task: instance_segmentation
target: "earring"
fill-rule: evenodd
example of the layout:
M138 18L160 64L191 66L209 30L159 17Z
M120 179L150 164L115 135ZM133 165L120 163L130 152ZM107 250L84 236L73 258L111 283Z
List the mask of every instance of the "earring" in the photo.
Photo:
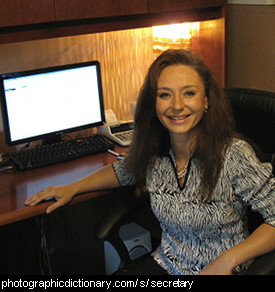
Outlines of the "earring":
M207 104L204 108L204 113L207 113L208 107L208 106Z

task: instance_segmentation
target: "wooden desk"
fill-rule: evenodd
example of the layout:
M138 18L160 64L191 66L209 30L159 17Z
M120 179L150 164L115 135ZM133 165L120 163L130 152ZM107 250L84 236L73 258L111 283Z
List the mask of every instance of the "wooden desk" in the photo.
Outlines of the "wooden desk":
M20 172L15 170L8 171L0 173L0 202L0 226L42 214L44 213L46 209L52 202L45 202L33 207L26 207L24 203L27 198L51 185L64 185L77 180L88 175L104 166L117 161L115 157L108 153L101 153L82 158L32 170ZM104 194L104 192L92 192L75 197L70 204L72 204ZM125 148L121 147L116 147L115 151L121 153L125 151Z

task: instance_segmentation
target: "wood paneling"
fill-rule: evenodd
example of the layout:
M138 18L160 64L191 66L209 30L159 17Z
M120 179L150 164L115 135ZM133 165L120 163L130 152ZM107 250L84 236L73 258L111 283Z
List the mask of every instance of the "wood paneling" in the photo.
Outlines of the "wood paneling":
M224 87L226 85L225 74L225 19L218 19L218 20L206 21L200 23L200 28L198 34L193 37L192 42L192 49L199 53L204 59L206 63L211 69L215 74Z
M139 14L143 14L147 13L147 0L115 0L117 1L109 0L55 0L56 12L56 20L68 20L90 18L108 17L115 16L119 16Z
M149 7L148 12L150 13L165 12L169 12L181 10L194 9L202 8L219 7L224 5L226 1L222 0L197 0L193 1L187 0L147 0L149 1L148 7Z
M101 32L121 30L167 24L173 22L186 22L210 20L224 18L223 11L226 4L226 0L197 0L195 1L179 0L74 0L0 0L0 44L52 38L86 34Z
M39 23L46 22L54 21L55 19L54 0L0 0L0 27L4 27L22 25Z

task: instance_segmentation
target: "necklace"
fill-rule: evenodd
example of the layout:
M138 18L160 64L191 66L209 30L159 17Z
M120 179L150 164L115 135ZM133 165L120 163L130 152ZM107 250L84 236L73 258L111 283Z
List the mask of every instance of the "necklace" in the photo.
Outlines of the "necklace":
M184 167L181 171L177 172L177 175L179 180L185 177L187 173L188 163L189 165L190 158L189 158Z

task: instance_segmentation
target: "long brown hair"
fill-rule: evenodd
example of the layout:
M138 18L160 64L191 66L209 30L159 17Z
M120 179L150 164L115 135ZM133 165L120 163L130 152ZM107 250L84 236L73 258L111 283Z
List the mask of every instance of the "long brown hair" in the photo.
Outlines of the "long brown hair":
M233 135L233 119L229 104L226 98L222 87L213 73L205 64L200 56L189 50L167 50L158 57L150 67L142 88L141 88L137 104L134 121L135 131L128 158L129 167L134 175L138 186L142 187L146 185L146 175L151 168L156 158L167 154L170 148L170 138L168 130L161 124L157 116L155 107L157 92L157 82L160 75L164 68L173 65L186 65L192 67L200 76L204 84L206 95L208 99L208 109L206 114L204 114L198 125L198 138L193 156L199 160L202 173L202 186L203 199L210 199L217 182L223 161L224 151L229 144Z

